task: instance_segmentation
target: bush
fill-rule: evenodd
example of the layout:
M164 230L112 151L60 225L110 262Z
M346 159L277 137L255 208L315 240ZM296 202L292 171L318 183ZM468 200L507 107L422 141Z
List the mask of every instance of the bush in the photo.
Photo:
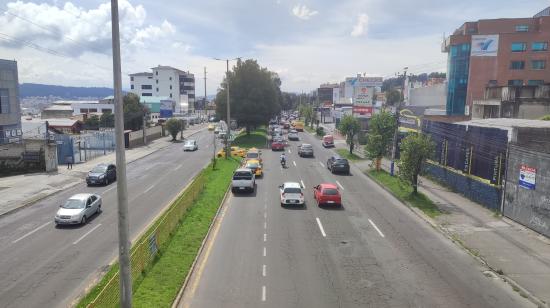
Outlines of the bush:
M316 135L320 136L324 136L325 135L324 131L324 128L322 127L317 127L316 131Z

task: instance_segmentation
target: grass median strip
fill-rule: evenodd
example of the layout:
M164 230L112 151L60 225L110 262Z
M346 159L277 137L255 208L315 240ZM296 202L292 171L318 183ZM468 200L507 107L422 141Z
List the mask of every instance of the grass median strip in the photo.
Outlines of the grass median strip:
M206 169L207 183L203 192L184 216L182 222L174 232L173 237L158 259L134 291L134 307L169 307L172 303L183 283L195 258L197 253L222 200L231 179L231 175L238 165L238 161L234 159L229 160L219 159L216 165L216 170Z
M366 172L376 181L387 188L399 199L423 211L427 215L433 219L442 213L437 206L427 197L423 193L412 194L413 190L411 186L403 183L396 177L383 170L379 171L374 170L370 170Z
M246 134L246 131L244 131L238 135L232 143L232 145L237 146L244 148L253 148L251 147L261 148L265 147L267 142L267 132L265 128L259 128L249 133L251 134Z
M365 160L365 158L363 158L353 153L351 154L350 155L349 150L345 149L337 149L336 152L341 156L351 161L354 161Z

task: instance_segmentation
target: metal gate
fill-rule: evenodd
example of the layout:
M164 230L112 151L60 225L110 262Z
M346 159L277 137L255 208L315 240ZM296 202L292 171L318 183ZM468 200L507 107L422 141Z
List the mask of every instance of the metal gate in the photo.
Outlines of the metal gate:
M66 163L66 161L67 157L71 157L71 158L74 163L74 143L72 138L70 135L58 134L53 135L57 145L57 152L58 164L62 165Z

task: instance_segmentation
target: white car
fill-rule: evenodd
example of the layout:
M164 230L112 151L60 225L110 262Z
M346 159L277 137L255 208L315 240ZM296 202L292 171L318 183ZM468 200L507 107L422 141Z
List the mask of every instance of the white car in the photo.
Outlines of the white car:
M102 199L99 195L87 193L83 193L74 195L67 200L65 204L61 205L56 214L54 220L55 224L85 224L90 217L97 213L101 212Z
M279 186L280 194L280 200L281 206L288 205L304 205L305 201L303 188L300 183L294 182L286 182Z
M192 139L189 139L185 141L183 148L184 151L194 151L198 150L198 146L197 141Z

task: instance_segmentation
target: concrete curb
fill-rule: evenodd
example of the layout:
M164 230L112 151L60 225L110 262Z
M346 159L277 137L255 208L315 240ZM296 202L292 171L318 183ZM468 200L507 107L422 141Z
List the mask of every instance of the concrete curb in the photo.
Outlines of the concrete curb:
M195 265L196 267L197 262L201 256L205 245L210 239L211 230L218 221L220 212L227 207L226 200L229 195L230 191L230 184L228 187L219 207L214 217L211 222L208 230L195 257L187 275L181 288L173 302L171 308L177 308L183 298L184 293L186 289L190 279L195 270Z
M539 299L512 279L504 274L499 274L497 269L493 268L485 259L476 254L459 239L454 238L453 235L444 229L437 223L419 209L412 206L407 202L400 198L384 185L380 183L367 172L362 172L380 187L389 193L407 207L419 217L452 242L467 253L481 264L491 270L494 274L505 282L512 286L513 289L518 289L517 291L521 296L526 298L539 307L548 308L548 304ZM354 166L358 169L360 167Z
M48 194L39 195L39 197L34 196L22 202L21 206L14 208L3 213L0 213L0 217L16 213L18 211L28 207L46 198L54 195L65 190L75 186L85 181L84 179L77 179L75 176L75 181L68 185L66 185ZM127 161L127 165L149 156L159 151L168 147L174 143L168 143L168 145L159 148L145 155L135 159L131 161ZM200 132L205 129L203 128L184 137L186 138L190 137Z

